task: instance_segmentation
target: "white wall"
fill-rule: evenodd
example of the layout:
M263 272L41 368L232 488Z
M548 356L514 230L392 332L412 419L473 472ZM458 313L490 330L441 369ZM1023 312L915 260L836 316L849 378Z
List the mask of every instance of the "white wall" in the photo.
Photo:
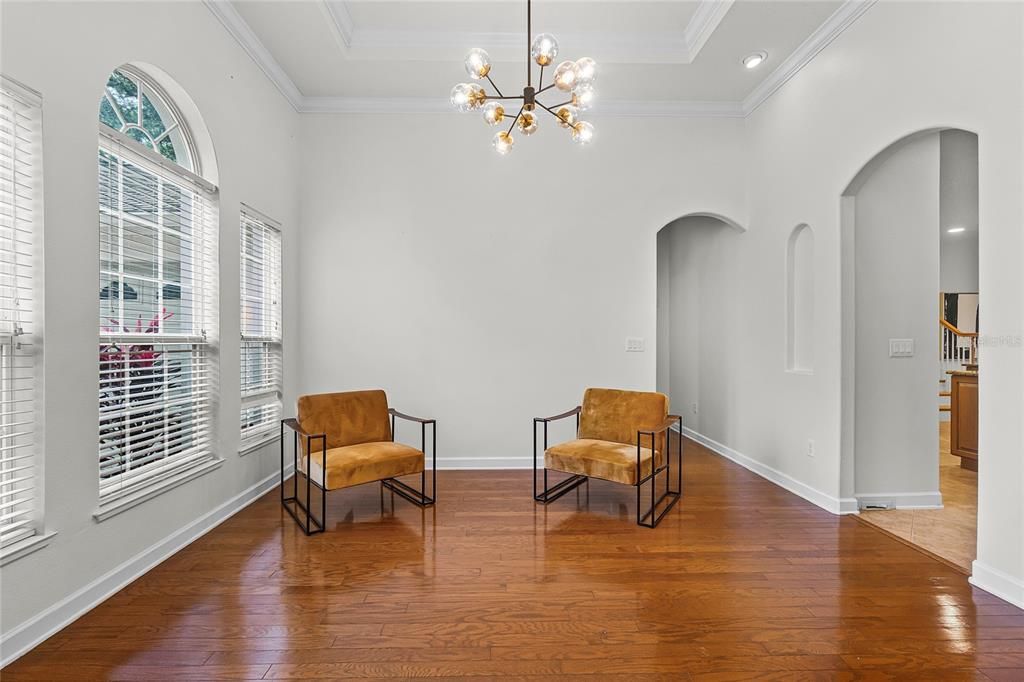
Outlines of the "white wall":
M819 256L816 367L814 377L788 376L772 367L781 350L751 348L750 362L763 370L741 386L745 397L763 408L752 415L733 447L759 460L771 460L779 470L827 493L845 498L852 494L852 455L842 459L843 487L839 488L840 449L854 440L841 426L853 424L853 395L840 390L843 373L853 370L842 362L844 330L841 315L842 292L852 292L852 270L841 270L840 194L859 170L877 153L905 135L929 128L958 127L979 135L980 292L985 305L986 341L983 345L986 368L981 383L981 455L979 479L979 545L974 580L1024 604L1024 510L1020 494L1024 480L1024 432L1019 415L1024 413L1024 354L1020 342L1024 318L1024 282L1019 265L1022 257L1021 156L1022 6L1016 3L918 3L878 2L747 118L751 229L746 237L758 241L764 254L778 248L793 224L804 220L814 227ZM817 456L810 459L796 442L770 453L767 445L812 432L817 435ZM777 271L769 260L746 275L771 284ZM777 307L764 310L763 323L770 326L780 312Z
M937 392L936 375L937 303L939 259L939 133L930 133L902 144L869 172L854 194L855 294L855 494L859 499L868 496L899 506L939 505L937 412L934 397ZM889 358L889 339L912 339L916 349L912 357Z
M274 446L240 457L238 453L239 410L238 291L239 202L246 202L282 222L285 230L286 393L293 400L296 305L296 114L202 3L3 3L0 63L3 73L43 93L45 229L45 529L58 532L49 546L2 567L2 626L5 637L30 619L278 470L278 459ZM98 501L97 424L97 333L99 245L97 222L97 106L109 72L131 60L157 65L177 81L198 105L215 145L219 173L221 240L220 398L217 449L226 462L219 469L103 522L92 520ZM5 643L4 658L13 653Z
M671 220L696 211L720 213L741 221L744 193L741 171L742 120L691 120L596 118L597 134L594 145L579 149L549 120L531 139L520 138L510 156L498 157L489 145L492 134L477 114L424 116L309 115L303 117L301 317L303 391L325 391L380 386L400 410L437 417L439 456L447 466L470 464L528 466L531 460L531 417L558 412L578 404L586 386L655 388L656 232ZM627 336L646 338L646 353L625 353Z

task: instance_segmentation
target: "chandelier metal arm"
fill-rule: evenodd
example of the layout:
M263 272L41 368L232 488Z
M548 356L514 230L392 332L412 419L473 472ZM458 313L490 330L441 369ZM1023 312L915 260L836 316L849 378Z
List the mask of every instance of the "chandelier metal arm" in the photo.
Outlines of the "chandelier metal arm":
M571 104L574 103L572 99L553 105L553 107L559 107Z
M543 85L544 65L541 65L539 78L538 85L538 91L541 92L544 90Z
M499 97L503 97L503 95L501 91L491 78L489 74L486 77L488 81L494 89L498 94Z
M523 100L525 96L519 95L521 96L497 96L497 97L484 94L487 100Z
M539 95L541 93L554 87L557 84L553 83L546 86L537 90L535 94Z
M538 101L536 104L543 108L554 116L560 121L563 119L551 108Z
M519 111L513 119L511 124L505 134L510 134L515 126L525 107L525 104Z

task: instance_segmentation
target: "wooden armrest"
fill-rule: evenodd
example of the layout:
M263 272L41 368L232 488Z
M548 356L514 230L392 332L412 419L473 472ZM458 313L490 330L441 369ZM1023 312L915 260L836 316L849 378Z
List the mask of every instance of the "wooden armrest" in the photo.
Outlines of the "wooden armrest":
M395 417L423 424L437 424L435 419L422 418L405 414L400 412L393 408L389 408L388 413Z
M558 420L578 414L581 412L581 406L576 406L575 408L560 414L548 417L538 417L534 418L534 422L549 422Z
M677 423L682 418L677 415L669 415L663 423L657 427L652 429L639 429L638 434L650 435L664 432Z
M296 418L289 418L281 421L286 426L290 428L304 438L322 438L326 439L326 434L310 434L304 431Z

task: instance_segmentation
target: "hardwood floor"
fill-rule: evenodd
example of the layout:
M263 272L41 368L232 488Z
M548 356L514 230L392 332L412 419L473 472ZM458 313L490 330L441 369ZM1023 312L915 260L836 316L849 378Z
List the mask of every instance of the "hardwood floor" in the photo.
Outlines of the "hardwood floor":
M977 472L960 468L960 459L950 454L950 422L939 422L940 489L943 497L943 508L932 510L898 510L862 512L860 518L945 559L969 574L976 555L977 539Z
M719 680L1024 680L1024 612L970 586L962 574L852 518L832 516L687 440L684 499L655 531L635 526L633 489L597 481L545 508L531 501L529 471L440 472L438 507L424 511L399 501L383 503L375 484L329 496L329 532L306 539L280 508L276 490L170 559L1 672L3 680L149 680L331 679L359 677L533 678Z

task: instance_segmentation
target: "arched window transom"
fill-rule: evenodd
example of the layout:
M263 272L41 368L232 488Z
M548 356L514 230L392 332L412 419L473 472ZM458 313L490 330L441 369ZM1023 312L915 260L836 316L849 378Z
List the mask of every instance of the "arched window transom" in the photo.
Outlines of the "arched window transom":
M127 136L147 149L154 150L167 159L195 172L194 155L193 146L180 116L170 101L158 87L140 74L123 67L114 71L109 77L99 109L99 119L101 123Z

